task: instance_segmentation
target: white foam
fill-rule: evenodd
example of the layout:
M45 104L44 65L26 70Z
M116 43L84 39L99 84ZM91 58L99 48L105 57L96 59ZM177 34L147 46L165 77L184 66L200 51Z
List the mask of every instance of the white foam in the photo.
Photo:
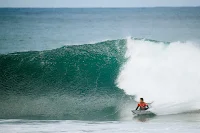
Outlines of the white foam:
M132 95L136 95L136 100L142 97L148 102L154 101L152 111L160 115L167 114L179 113L194 110L200 109L200 48L196 45L190 42L180 43L182 42L175 42L167 44L142 40L133 40L129 37L127 40L127 48L126 57L129 58L127 62L123 67L118 77L117 81L118 87L124 90L127 94Z

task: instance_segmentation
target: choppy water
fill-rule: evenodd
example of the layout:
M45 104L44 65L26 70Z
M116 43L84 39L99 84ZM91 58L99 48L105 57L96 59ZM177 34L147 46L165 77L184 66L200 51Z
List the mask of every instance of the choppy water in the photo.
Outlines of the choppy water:
M199 88L200 74L200 7L194 8L134 8L120 9L116 8L112 9L8 9L4 8L0 9L0 105L0 132L102 132L195 132L199 132L200 110ZM133 117L130 110L135 108L138 97L144 97L147 102L153 102L151 111L157 114L155 117Z
M176 132L185 133L198 133L200 129L200 121L189 121L183 119L170 119L170 120L166 118L155 118L152 120L143 119L128 121L100 121L102 122L94 121L80 121L58 120L51 120L46 121L46 120L41 121L35 120L1 120L0 123L0 132L19 132L23 133L28 132L54 132L61 133L59 132L81 133L90 132L99 133L103 133L101 132L108 133L112 132L119 133L123 133L125 132L130 133L134 132L147 133L161 133L159 132L168 133L178 133ZM191 117L190 115L188 118Z

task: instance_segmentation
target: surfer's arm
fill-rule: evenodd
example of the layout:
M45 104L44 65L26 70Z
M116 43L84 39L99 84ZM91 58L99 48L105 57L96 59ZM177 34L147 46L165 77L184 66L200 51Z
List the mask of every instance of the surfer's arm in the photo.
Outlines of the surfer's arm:
M140 107L138 105L135 110L136 110Z
M149 109L149 106L147 104L145 110Z

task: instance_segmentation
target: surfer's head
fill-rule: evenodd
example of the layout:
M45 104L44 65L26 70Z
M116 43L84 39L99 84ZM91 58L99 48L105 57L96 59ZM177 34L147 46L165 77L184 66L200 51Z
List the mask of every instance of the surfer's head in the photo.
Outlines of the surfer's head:
M140 98L140 102L143 102L145 100L142 98Z

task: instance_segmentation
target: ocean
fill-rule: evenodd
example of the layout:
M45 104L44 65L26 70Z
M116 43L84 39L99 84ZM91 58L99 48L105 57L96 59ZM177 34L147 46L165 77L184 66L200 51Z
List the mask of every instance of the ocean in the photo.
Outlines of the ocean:
M114 132L118 133L125 132L158 133L162 132L181 133L198 133L200 129L200 33L200 7L157 7L155 8L0 8L0 133L13 132L18 132L22 133L29 132L68 132L72 133L95 132L93 133L103 132L107 133ZM133 116L131 110L135 109L141 96L148 103L152 103L150 110L156 115L140 116Z

